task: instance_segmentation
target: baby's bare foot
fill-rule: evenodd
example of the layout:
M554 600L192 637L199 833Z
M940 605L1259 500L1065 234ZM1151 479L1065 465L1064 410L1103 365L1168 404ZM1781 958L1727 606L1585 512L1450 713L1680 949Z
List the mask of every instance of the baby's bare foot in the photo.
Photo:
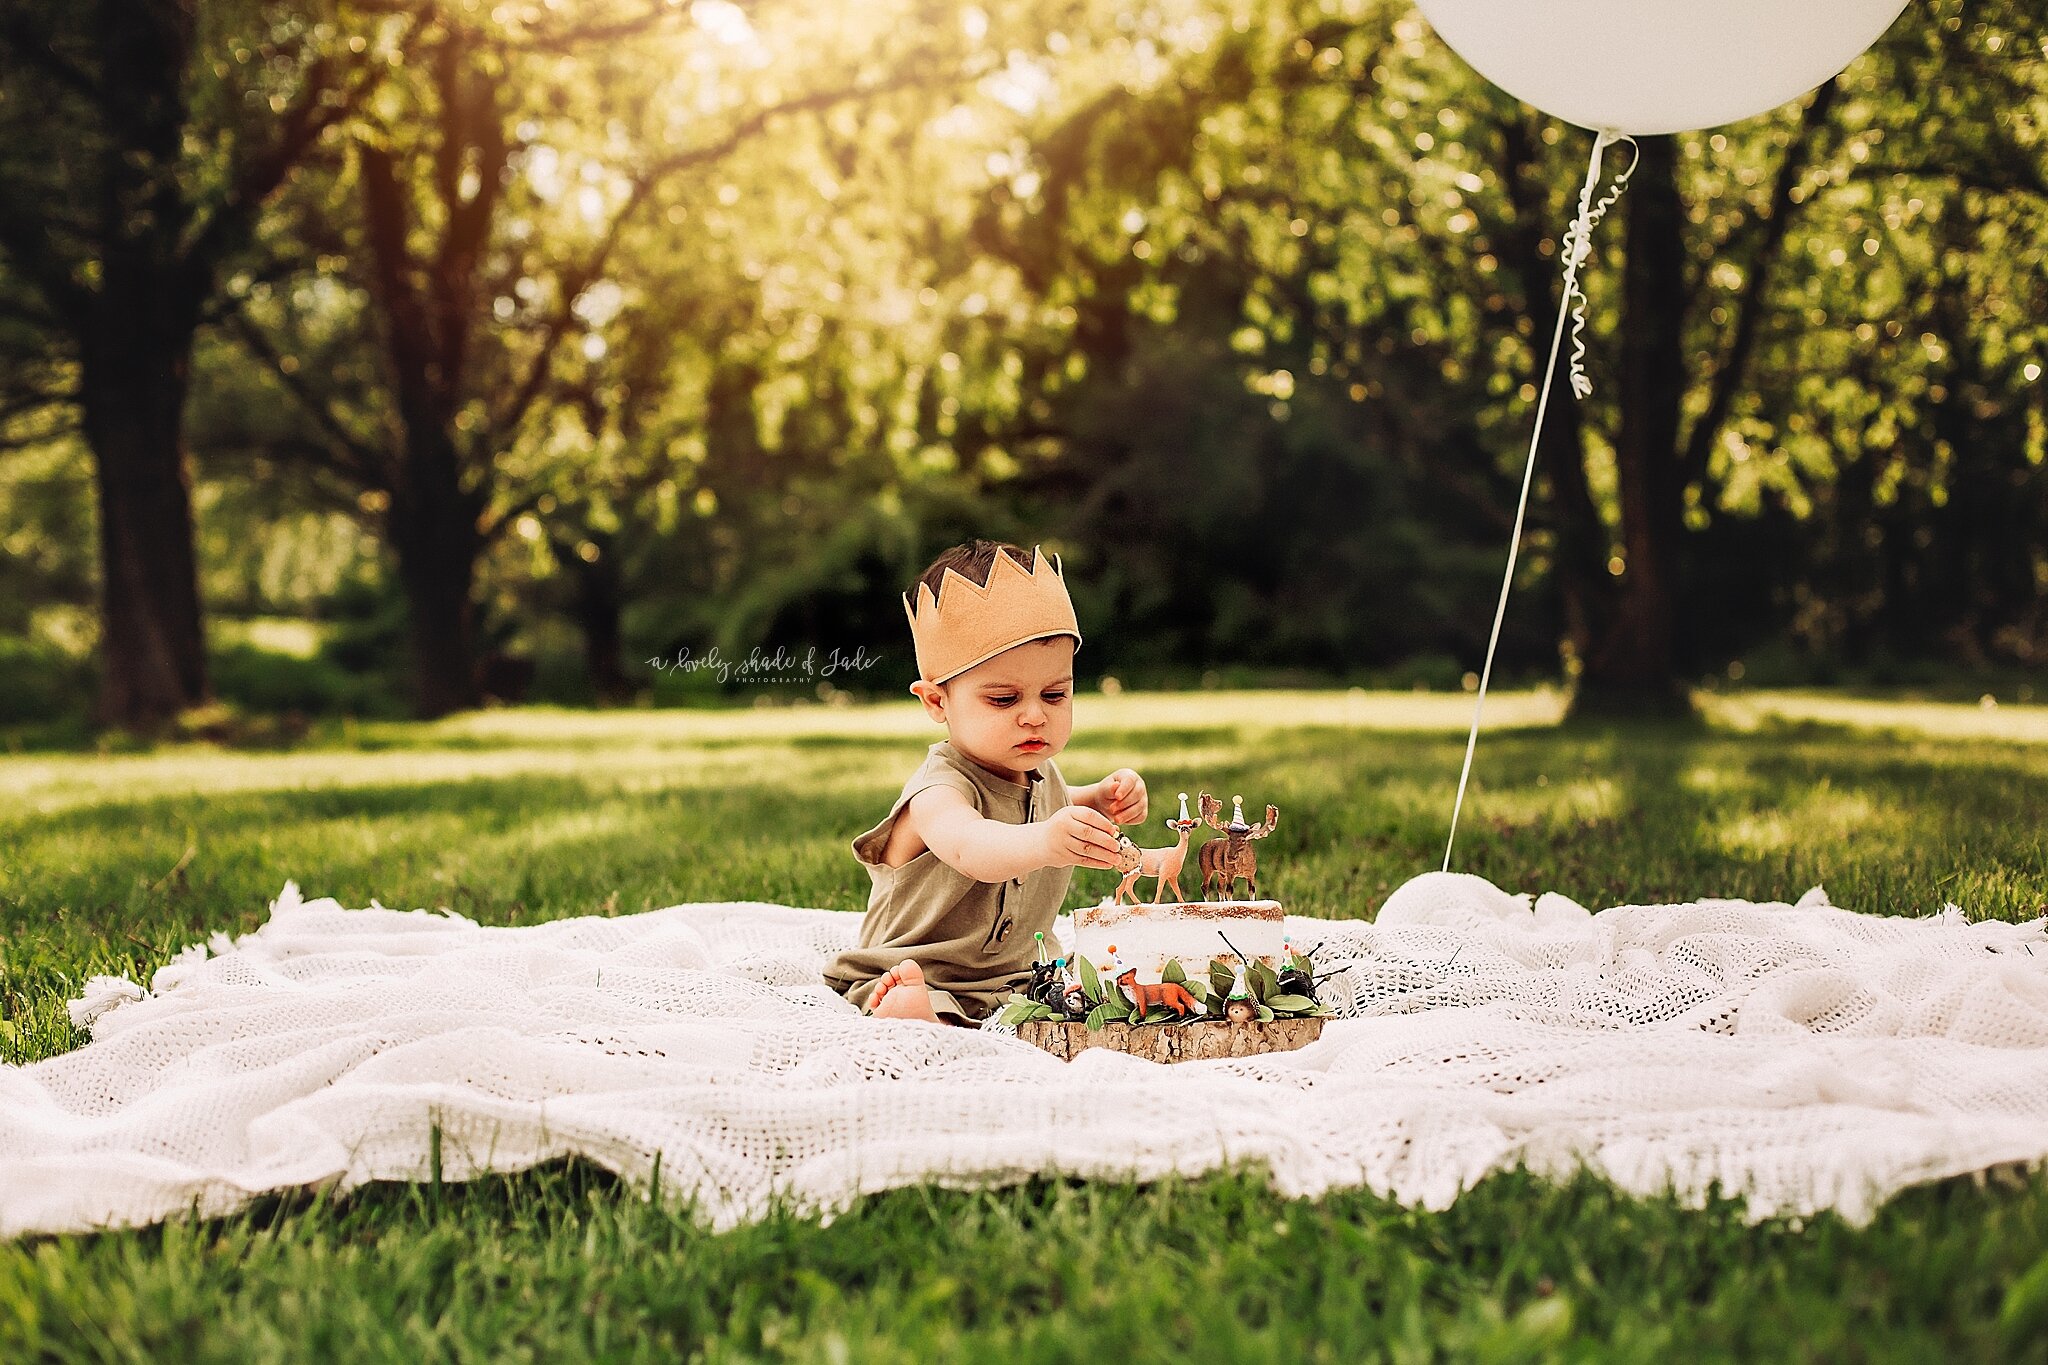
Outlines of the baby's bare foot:
M913 960L906 959L879 980L870 1000L870 1011L875 1017L917 1019L936 1023L940 1022L931 1004L929 992L921 966Z

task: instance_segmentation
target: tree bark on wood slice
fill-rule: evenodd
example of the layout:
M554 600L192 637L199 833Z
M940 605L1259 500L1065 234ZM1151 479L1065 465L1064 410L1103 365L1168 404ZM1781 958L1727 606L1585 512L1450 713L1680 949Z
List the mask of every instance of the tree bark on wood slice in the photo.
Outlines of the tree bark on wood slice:
M1163 1064L1257 1055L1300 1048L1320 1036L1326 1018L1315 1017L1235 1024L1213 1021L1190 1024L1154 1024L1138 1026L1117 1022L1092 1031L1082 1022L1035 1020L1018 1025L1019 1038L1066 1060L1091 1047L1108 1048Z

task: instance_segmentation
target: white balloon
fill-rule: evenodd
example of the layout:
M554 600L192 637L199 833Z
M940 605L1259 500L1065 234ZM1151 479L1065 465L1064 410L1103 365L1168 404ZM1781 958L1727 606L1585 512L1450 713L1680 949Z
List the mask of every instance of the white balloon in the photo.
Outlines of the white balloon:
M1587 129L1642 135L1711 127L1771 110L1828 80L1878 39L1904 7L1905 0L1418 0L1420 9L1445 42L1494 84L1540 109Z

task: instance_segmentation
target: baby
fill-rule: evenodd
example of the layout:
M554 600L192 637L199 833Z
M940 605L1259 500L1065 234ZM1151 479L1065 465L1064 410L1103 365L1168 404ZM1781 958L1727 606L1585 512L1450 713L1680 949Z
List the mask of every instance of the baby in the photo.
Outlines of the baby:
M1050 937L1075 867L1112 868L1120 824L1143 822L1148 804L1144 780L1128 767L1070 791L1054 761L1073 732L1073 662L1081 637L1059 563L1005 542L978 540L940 554L905 598L920 676L909 688L950 737L932 745L884 820L851 843L873 884L858 946L839 955L825 970L826 983L874 1016L978 1026L1028 973L1040 932Z

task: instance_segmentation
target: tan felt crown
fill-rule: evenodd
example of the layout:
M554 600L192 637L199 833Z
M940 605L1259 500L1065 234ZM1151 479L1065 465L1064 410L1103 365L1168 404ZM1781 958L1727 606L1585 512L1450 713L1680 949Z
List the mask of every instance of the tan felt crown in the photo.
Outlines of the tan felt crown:
M938 593L921 580L904 599L920 674L925 681L939 684L1019 643L1060 634L1072 634L1078 648L1082 639L1057 555L1046 556L1034 545L1031 569L1025 569L1006 551L997 551L984 587L949 567L942 573Z

